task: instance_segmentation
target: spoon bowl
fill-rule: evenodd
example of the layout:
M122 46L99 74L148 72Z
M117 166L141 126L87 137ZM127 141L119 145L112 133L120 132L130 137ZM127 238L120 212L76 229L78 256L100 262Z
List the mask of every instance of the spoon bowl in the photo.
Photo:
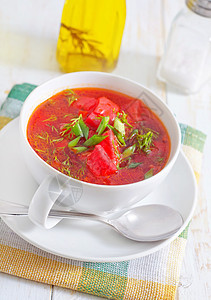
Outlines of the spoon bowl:
M112 225L123 235L130 239L138 241L156 241L166 239L172 235L182 226L183 222L182 217L179 212L169 207L164 205L159 205L154 204L150 205L145 205L133 208L122 215L118 218L108 222Z
M182 217L179 212L167 206L163 205L153 204L149 204L151 205L146 205L135 207L127 211L115 218L108 218L93 214L75 211L71 211L51 210L48 217L61 218L84 218L101 222L107 224L111 226L117 231L124 236L129 239L142 242L157 241L163 240L168 238L176 232L182 226L183 222ZM24 216L28 215L28 207L26 206L0 200L0 216Z

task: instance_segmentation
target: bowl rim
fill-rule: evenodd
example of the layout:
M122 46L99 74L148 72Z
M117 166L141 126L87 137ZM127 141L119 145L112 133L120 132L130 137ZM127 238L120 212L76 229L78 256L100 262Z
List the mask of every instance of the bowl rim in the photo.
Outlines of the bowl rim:
M63 177L78 183L78 182L84 185L91 187L95 187L99 189L121 189L134 187L139 185L143 185L152 183L157 178L169 170L169 171L174 164L179 153L181 144L181 133L179 125L173 113L166 103L157 95L151 90L140 83L133 80L120 75L109 73L94 71L81 71L79 72L75 72L63 74L55 77L43 83L38 86L29 94L25 100L20 113L20 119L19 126L22 137L23 136L25 143L33 154L36 156L39 161L52 171ZM175 127L177 130L177 134L178 142L176 147L175 152L170 160L168 160L164 168L157 173L151 177L137 182L127 184L117 185L105 185L93 183L86 182L78 179L73 178L59 171L51 166L36 153L29 143L27 138L26 133L23 129L22 124L22 119L24 114L24 110L26 106L28 98L30 99L40 88L44 88L50 84L55 81L61 80L62 83L63 78L65 78L70 76L74 76L74 74L80 76L80 74L89 74L100 75L111 78L117 78L124 81L137 85L144 89L147 92L155 97L159 104L163 106L171 117L174 122ZM159 119L160 121L160 117L154 112ZM41 103L47 100L46 99L39 103ZM29 119L27 118L27 124ZM166 129L169 135L167 127Z

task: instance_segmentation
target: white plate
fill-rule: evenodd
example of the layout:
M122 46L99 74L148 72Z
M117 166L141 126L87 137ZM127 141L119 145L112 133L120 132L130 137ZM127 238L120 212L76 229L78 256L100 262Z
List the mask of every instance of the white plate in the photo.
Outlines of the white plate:
M165 204L178 210L184 218L184 224L180 230L170 238L164 241L145 243L132 241L125 238L120 235L110 227L103 224L92 221L84 220L62 220L55 228L48 230L42 229L37 227L26 217L4 217L3 220L10 228L25 240L41 249L60 256L78 260L97 262L114 262L132 259L150 254L164 247L179 235L185 228L191 219L196 203L196 187L195 176L189 163L181 151L175 165L165 181L151 194L141 201L141 204L154 203ZM28 171L24 163L20 149L19 140L19 128L18 119L15 119L2 129L0 136L0 198L5 200L23 204L29 204L31 198L37 187L37 184Z

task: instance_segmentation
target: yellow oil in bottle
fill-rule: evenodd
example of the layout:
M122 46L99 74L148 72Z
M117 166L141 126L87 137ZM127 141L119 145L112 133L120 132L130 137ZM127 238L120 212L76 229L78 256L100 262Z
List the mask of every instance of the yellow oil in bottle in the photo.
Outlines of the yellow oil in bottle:
M126 14L126 5L125 0L66 0L64 6L62 15L61 24L57 47L57 59L63 72L86 71L111 71L115 68L118 58L122 36L124 29Z

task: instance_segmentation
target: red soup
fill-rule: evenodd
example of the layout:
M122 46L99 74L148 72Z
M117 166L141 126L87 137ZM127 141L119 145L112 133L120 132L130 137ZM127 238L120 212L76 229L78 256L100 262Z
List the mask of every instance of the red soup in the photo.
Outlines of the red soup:
M160 119L141 101L123 94L109 90L96 88L78 88L80 89L66 90L58 93L39 105L32 114L29 120L27 131L28 140L31 146L42 159L51 166L61 172L73 178L91 183L107 185L120 185L134 183L148 178L162 170L167 162L170 152L170 140L166 129Z

